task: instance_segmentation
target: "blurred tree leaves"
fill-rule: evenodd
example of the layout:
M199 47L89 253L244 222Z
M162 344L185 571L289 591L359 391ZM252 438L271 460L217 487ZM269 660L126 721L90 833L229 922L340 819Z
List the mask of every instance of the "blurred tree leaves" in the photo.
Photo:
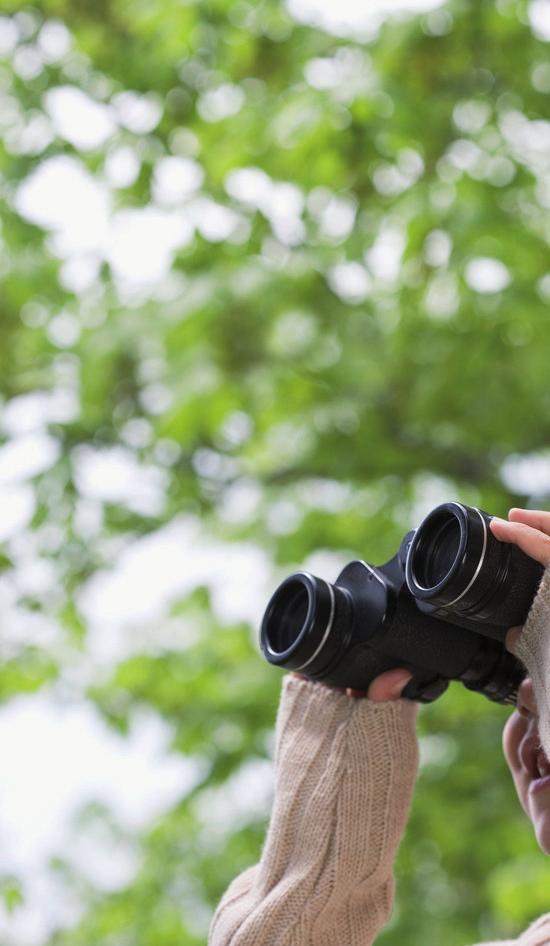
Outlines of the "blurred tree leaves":
M74 689L72 668L88 656L82 594L92 577L113 568L122 552L181 514L200 518L205 533L227 543L254 542L273 560L273 579L318 551L384 562L429 506L454 496L502 515L509 504L544 504L550 493L548 478L503 475L503 463L547 455L550 431L549 348L549 54L524 2L451 2L427 14L388 19L368 36L333 33L294 19L279 0L255 4L218 0L201 3L43 0L28 6L1 0L0 151L2 241L0 315L4 448L37 423L60 448L52 462L14 480L32 489L33 511L20 534L7 533L0 564L4 585L25 620L38 611L59 624L62 638L54 648L5 639L0 689L4 701L55 680ZM251 764L265 775L280 681L252 646L257 628L219 619L210 597L200 591L155 616L152 637L175 619L196 632L128 655L90 681L85 694L122 733L141 706L158 712L170 726L174 748L197 763L197 784L180 803L140 838L142 861L134 882L111 894L72 876L86 911L72 929L52 934L55 946L202 943L209 914L229 880L259 855L267 805L236 813L234 785ZM397 912L379 941L390 944L463 943L514 935L544 908L549 871L519 810L500 751L500 732L507 712L455 687L421 715L423 765L407 839L399 854ZM83 230L73 207L68 238L61 213L52 224L38 217L38 198L22 213L22 191L37 172L63 156L66 186L75 167L99 186L82 206ZM79 147L48 104L49 90L80 89L114 127L97 145ZM93 488L83 472L86 447L104 461L131 457L132 481L127 488ZM28 557L47 563L51 580L21 579ZM8 877L1 892L9 909L17 909L19 880ZM94 243L89 231L106 200L106 228ZM173 223L180 228L162 256L156 245ZM159 260L157 278L140 279L152 258ZM139 212L118 230L107 230L126 211ZM147 208L150 246L139 234Z

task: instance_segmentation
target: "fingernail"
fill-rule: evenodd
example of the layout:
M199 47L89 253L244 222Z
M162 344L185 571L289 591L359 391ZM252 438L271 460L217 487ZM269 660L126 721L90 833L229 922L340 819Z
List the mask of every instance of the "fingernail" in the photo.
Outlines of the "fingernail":
M491 520L491 524L495 523L498 525L508 525L508 521L503 519L499 517L493 516Z
M409 682L412 677L411 673L407 672L402 674L395 682L392 687L390 692L392 697L398 696L405 685L405 684Z

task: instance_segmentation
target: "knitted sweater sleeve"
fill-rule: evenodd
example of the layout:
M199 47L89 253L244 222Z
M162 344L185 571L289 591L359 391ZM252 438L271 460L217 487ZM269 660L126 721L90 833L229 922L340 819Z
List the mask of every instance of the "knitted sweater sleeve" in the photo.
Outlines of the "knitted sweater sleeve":
M544 573L536 596L530 610L525 624L515 646L514 653L523 662L533 683L533 689L539 714L538 727L541 742L546 754L550 759L550 565Z
M217 909L210 930L209 946L369 946L391 915L394 890L393 863L408 817L418 763L415 721L419 705L407 700L376 703L365 698L355 699L311 682L288 676L284 678L276 735L276 775L275 802L260 862L240 875L229 887Z

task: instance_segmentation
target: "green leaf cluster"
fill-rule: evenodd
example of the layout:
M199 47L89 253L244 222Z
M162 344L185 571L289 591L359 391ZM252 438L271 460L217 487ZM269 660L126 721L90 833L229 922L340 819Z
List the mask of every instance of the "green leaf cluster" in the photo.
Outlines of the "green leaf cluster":
M31 415L56 448L49 463L41 440L29 472L14 479L32 500L32 511L18 534L8 533L0 555L1 587L29 637L6 634L0 665L0 697L4 702L40 689L93 704L116 730L127 735L136 712L156 713L169 727L172 749L196 765L196 780L180 802L133 838L140 851L139 869L122 889L105 893L58 861L51 866L82 905L80 920L51 934L50 946L192 946L204 942L209 916L230 879L259 856L269 804L237 805L238 787L248 772L265 784L280 680L258 657L255 622L221 616L214 589L226 586L235 550L253 547L269 564L271 583L320 552L329 578L352 555L380 564L393 554L403 534L440 500L457 498L502 516L510 505L548 505L550 420L549 94L548 47L523 0L452 0L428 13L384 17L362 34L295 19L281 0L187 2L176 0L38 0L31 6L0 0L0 181L0 365L2 414L0 461ZM407 837L399 853L396 912L379 941L386 946L454 945L515 935L545 907L550 871L520 810L501 754L500 735L507 711L457 687L420 714L423 762ZM94 665L84 601L96 577L115 572L122 555L178 521L199 523L200 536L224 552L212 558L212 581L167 597L154 616L130 626L137 642L107 668ZM135 221L136 263L129 277L116 252L129 233L82 244L21 202L25 186L61 158L107 194L109 220ZM68 87L87 96L114 124L102 141L81 148L52 112L50 92ZM130 476L127 490L95 489L82 479L82 457L117 457L157 485L144 498ZM153 230L148 253L139 244L144 211L169 215L182 226L154 280L140 281L140 271L157 252ZM169 158L201 182L167 199L160 183ZM24 903L24 879L3 878L1 895L12 914ZM41 645L37 615L55 624L59 636ZM30 559L48 571L49 581L25 578ZM189 570L198 551L187 549Z

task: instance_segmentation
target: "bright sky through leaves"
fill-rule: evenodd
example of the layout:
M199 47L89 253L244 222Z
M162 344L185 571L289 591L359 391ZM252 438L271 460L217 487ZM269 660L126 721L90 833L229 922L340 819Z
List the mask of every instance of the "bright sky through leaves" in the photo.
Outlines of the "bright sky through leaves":
M7 946L101 946L116 942L202 944L212 907L231 877L257 858L270 798L272 727L280 682L254 648L261 611L277 579L299 566L331 579L353 555L382 563L434 504L455 497L503 515L508 505L549 504L548 355L550 135L549 3L323 2L107 5L74 13L58 0L46 0L31 7L2 5L0 28L1 239L0 598L2 613L0 734L6 771L1 783L0 933ZM422 783L399 869L400 905L387 944L463 943L514 935L537 910L549 876L529 845L500 757L501 710L454 689L422 715ZM474 853L463 845L483 827L489 843ZM440 910L416 916L436 885ZM519 893L509 879L520 875L532 878ZM91 799L107 808L77 813ZM510 830L499 833L501 812Z

